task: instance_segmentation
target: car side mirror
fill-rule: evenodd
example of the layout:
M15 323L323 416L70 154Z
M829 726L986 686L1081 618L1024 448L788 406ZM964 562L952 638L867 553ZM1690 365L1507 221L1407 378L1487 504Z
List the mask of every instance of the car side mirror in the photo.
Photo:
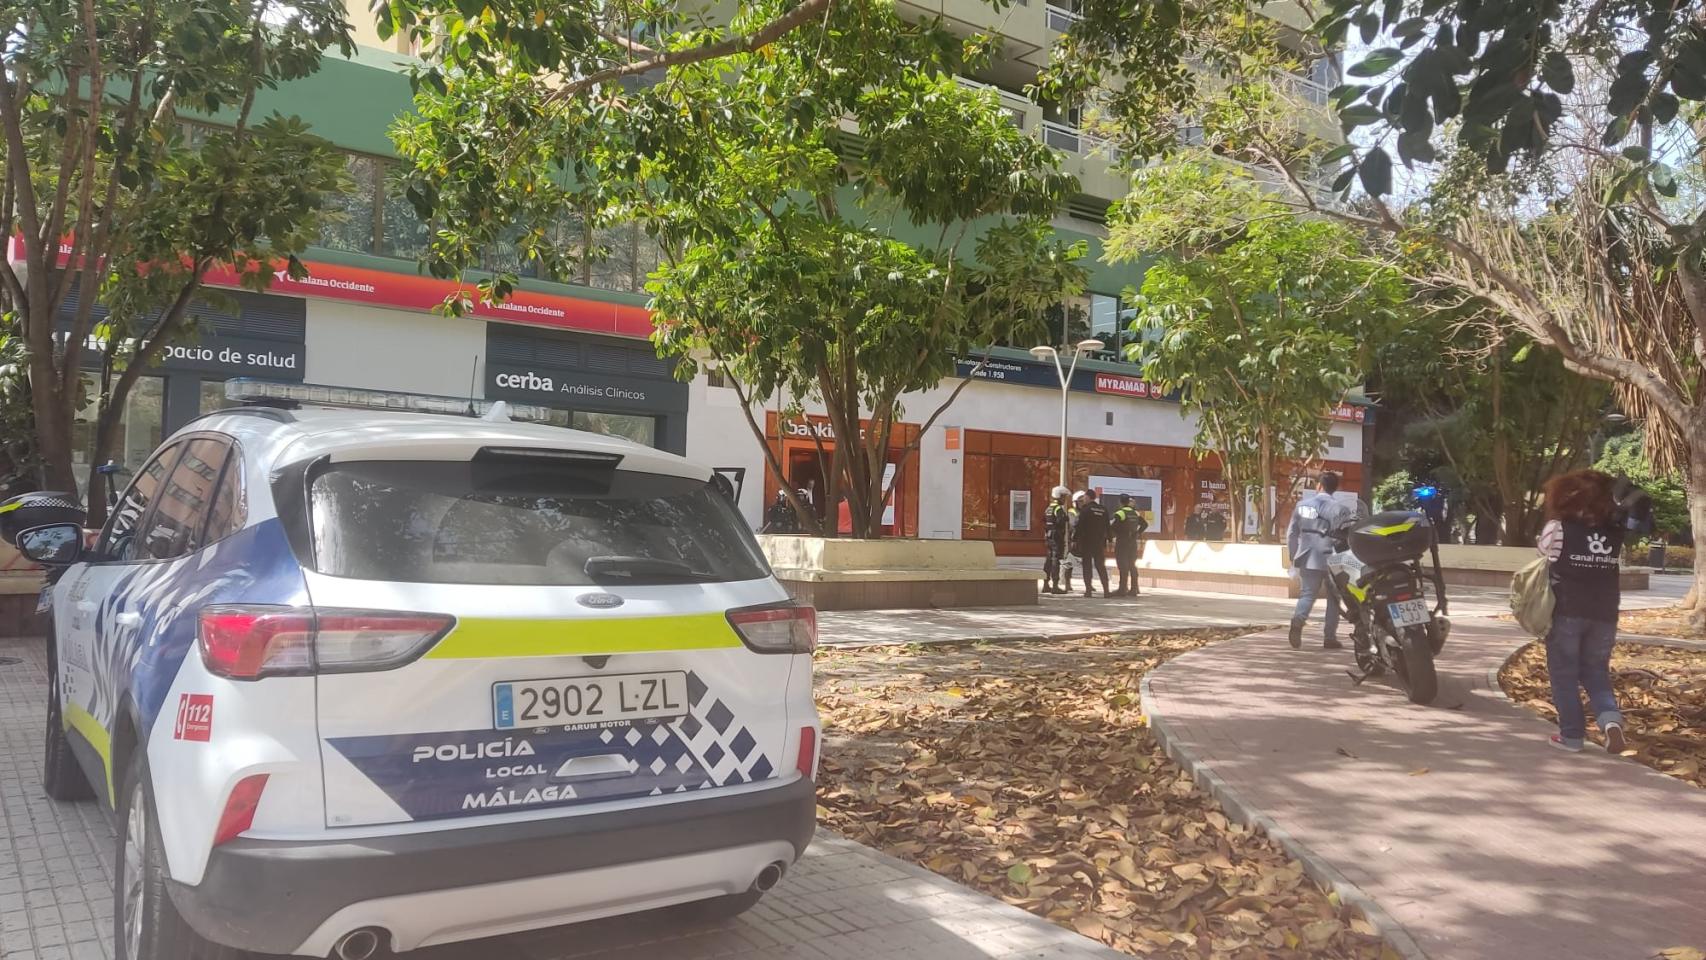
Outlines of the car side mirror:
M21 555L30 561L46 565L61 566L75 563L83 552L83 533L78 525L71 523L61 523L41 526L20 532L16 540L16 545Z

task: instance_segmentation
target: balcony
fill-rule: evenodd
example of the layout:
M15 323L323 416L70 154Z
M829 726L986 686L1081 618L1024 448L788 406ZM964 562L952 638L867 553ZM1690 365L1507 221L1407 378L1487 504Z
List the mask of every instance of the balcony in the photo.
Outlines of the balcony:
M1032 116L1039 110L1037 104L1022 96L992 85L962 77L955 77L961 86L974 90L993 90L999 98L1000 106L1008 115L1017 129L1027 130Z
M1317 106L1326 106L1329 99L1329 88L1313 79L1285 71L1278 71L1276 78L1280 86L1289 93L1307 102Z
M1098 154L1110 160L1117 158L1113 149L1104 138L1086 132L1077 127L1052 121L1043 120L1040 124L1044 143L1053 148L1069 154L1084 156Z
M1083 18L1080 14L1070 9L1048 2L1045 6L1045 21L1048 29L1058 33L1066 33L1078 22Z

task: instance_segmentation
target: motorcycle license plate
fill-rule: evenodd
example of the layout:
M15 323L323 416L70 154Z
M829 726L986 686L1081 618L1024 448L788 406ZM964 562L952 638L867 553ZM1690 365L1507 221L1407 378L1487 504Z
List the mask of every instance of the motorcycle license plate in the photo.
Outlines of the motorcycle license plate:
M1427 624L1431 618L1425 599L1417 598L1390 603L1388 609L1392 625L1399 628Z

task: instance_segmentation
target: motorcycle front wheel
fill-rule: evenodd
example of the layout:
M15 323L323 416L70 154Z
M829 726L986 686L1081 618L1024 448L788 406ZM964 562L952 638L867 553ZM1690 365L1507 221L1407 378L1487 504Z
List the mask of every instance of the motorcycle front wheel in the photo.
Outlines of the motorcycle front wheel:
M1399 681L1410 701L1419 705L1428 705L1437 697L1438 686L1431 641L1423 626L1406 627L1399 641L1395 665Z

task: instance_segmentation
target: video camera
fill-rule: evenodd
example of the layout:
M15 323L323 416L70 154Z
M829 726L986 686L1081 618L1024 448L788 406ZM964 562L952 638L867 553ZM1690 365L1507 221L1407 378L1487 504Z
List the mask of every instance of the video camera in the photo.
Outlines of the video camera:
M1617 507L1614 515L1615 521L1631 532L1644 535L1653 532L1653 506L1651 496L1641 487L1620 473L1613 479L1612 495Z

